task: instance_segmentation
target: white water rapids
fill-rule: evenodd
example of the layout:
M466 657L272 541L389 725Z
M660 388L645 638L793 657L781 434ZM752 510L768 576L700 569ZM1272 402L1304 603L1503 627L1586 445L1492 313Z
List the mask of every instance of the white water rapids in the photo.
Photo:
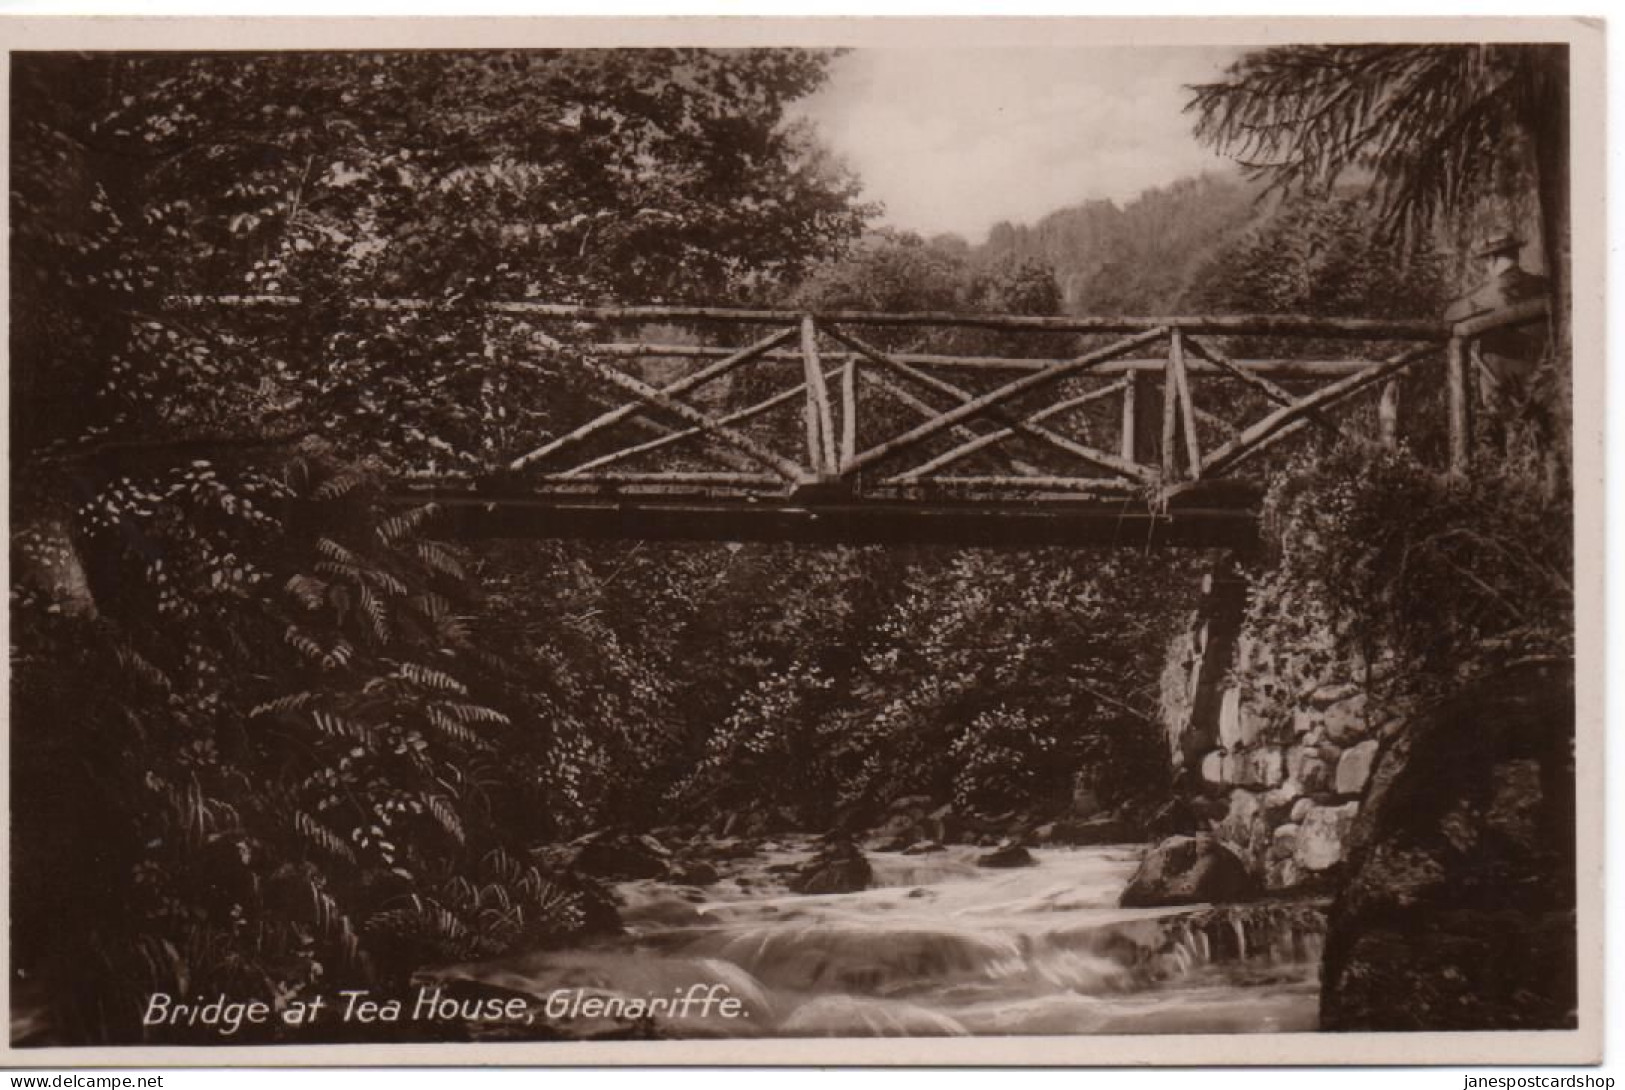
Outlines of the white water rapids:
M1136 910L1115 907L1141 851L1136 847L1032 849L1037 865L1013 870L982 869L973 862L985 849L958 847L923 857L871 852L875 887L846 895L797 895L782 885L787 867L809 857L813 845L797 839L738 864L704 892L647 880L621 885L627 934L585 949L539 952L509 960L441 969L436 977L479 981L545 998L588 996L626 1000L676 996L700 983L741 1000L736 1017L720 1017L714 1007L656 1014L654 1029L660 1036L809 1036L1301 1032L1317 1028L1321 919L1318 907L1297 902ZM576 1008L559 1028L584 1035L613 1029L613 1020L585 1018Z

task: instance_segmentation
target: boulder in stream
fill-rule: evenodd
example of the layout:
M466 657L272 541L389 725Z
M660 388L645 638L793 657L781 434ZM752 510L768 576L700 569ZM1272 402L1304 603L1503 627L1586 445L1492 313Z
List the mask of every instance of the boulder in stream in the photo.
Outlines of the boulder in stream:
M670 852L649 836L632 836L607 831L589 834L572 843L574 853L570 863L577 869L598 878L615 879L661 878L668 874Z
M869 888L873 881L873 869L863 853L849 838L831 838L820 851L799 868L789 882L791 891L804 894L827 894L857 892Z
M1056 822L1050 827L1047 842L1057 845L1079 847L1132 843L1143 840L1144 836L1142 829L1129 819L1114 813L1106 813L1082 820L1064 820Z
M1153 812L1146 821L1145 829L1151 836L1164 837L1179 835L1189 835L1201 830L1206 823L1186 795L1180 794L1169 800Z
M1005 869L1037 865L1036 861L1026 847L1018 843L1010 842L999 846L995 850L977 858L976 862L979 867Z
M948 841L956 830L951 804L933 808L929 796L908 796L894 801L889 806L884 817L868 831L864 843L870 850L901 851L920 841Z
M1239 856L1212 836L1201 834L1194 836L1176 836L1167 839L1148 851L1120 898L1123 907L1155 907L1200 903L1227 903L1254 899L1260 893L1260 883Z

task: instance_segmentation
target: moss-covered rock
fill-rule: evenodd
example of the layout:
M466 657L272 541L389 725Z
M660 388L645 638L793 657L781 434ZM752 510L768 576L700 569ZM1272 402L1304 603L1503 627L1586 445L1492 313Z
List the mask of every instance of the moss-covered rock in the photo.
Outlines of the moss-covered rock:
M1259 883L1238 855L1213 837L1205 835L1171 837L1149 850L1120 898L1123 907L1153 907L1199 903L1220 903L1251 900L1260 892Z
M1348 878L1330 913L1323 979L1322 1028L1350 1031L1540 1029L1571 1027L1575 1024L1576 980L1572 671L1561 664L1504 671L1415 721L1385 749L1372 774L1365 803L1346 836Z

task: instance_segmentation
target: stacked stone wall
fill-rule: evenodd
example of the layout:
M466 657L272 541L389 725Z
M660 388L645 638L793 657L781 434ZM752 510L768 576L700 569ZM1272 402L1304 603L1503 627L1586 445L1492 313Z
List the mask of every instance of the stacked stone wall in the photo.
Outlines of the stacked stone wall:
M1205 603L1191 634L1174 641L1164 678L1163 697L1172 757L1203 824L1240 855L1268 889L1277 890L1326 881L1344 862L1346 842L1381 747L1400 730L1404 714L1376 697L1381 672L1355 655L1339 651L1329 626L1304 618L1289 641L1268 638L1246 619L1245 605L1232 600ZM1208 709L1198 697L1198 678L1212 680L1216 691Z

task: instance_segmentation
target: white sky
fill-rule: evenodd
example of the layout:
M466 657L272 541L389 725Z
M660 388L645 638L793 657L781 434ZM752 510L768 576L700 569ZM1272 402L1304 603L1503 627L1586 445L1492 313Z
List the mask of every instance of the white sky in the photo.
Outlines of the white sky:
M864 180L867 198L885 204L884 223L928 235L951 230L976 243L999 220L1029 223L1058 208L1101 197L1123 202L1145 189L1227 164L1193 139L1190 117L1182 112L1186 84L1211 80L1239 50L1183 47L1085 49L1056 47L983 49L862 49L836 59L828 86L797 109L820 127L828 143Z

